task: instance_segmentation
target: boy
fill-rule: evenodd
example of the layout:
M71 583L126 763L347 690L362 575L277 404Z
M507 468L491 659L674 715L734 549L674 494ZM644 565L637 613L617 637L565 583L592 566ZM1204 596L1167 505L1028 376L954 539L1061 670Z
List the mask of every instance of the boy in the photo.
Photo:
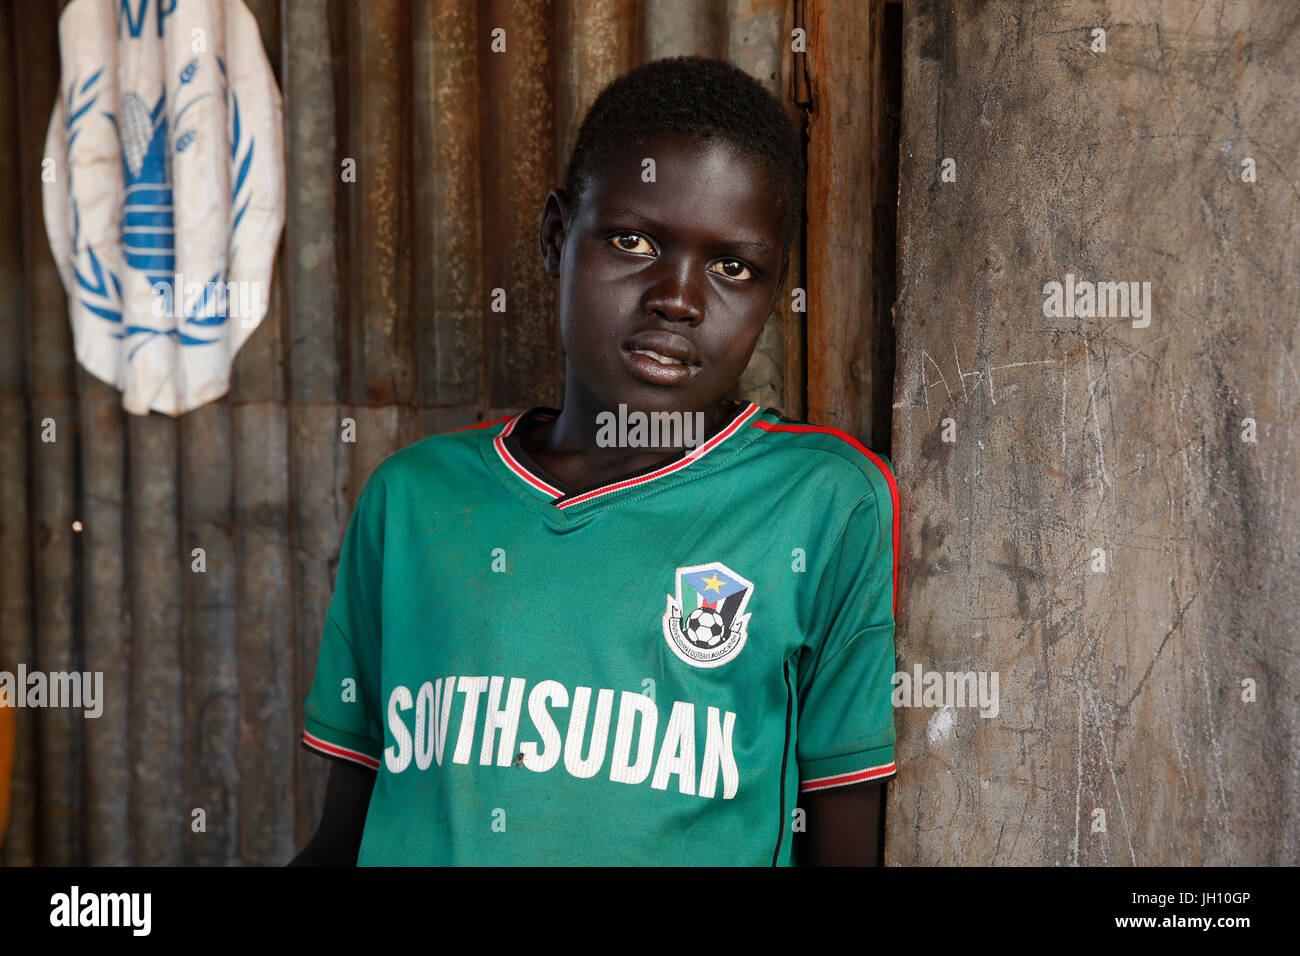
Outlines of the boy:
M340 760L331 772L320 831L294 864L637 864L772 865L875 862L881 781L894 774L892 688L898 493L888 464L842 432L789 421L772 410L724 398L743 372L785 276L803 188L800 142L776 101L749 76L719 61L683 58L646 64L615 81L593 104L580 129L566 183L547 197L539 239L546 269L559 280L559 324L566 357L565 404L425 439L391 456L369 478L348 529L306 716L305 744ZM701 416L703 441L691 447L611 447L603 422L620 410Z

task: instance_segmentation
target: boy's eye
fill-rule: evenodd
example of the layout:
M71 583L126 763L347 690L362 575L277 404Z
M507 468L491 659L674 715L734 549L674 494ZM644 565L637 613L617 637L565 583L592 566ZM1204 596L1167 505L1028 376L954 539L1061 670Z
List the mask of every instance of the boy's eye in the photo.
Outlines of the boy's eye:
M654 248L646 238L636 233L625 233L614 237L611 242L622 251L634 254L648 255L654 253Z
M750 279L754 277L747 266L738 259L724 259L710 265L709 270L733 279Z

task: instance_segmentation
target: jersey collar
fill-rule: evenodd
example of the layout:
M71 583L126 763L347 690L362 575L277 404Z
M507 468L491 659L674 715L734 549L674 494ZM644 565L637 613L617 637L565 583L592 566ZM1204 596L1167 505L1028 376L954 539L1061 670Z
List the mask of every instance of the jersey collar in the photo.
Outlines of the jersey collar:
M689 468L731 443L762 410L757 403L747 402L721 430L707 441L667 464L654 465L591 489L579 490L570 489L530 460L523 450L518 435L526 419L549 420L559 415L557 409L535 408L515 416L508 421L494 439L494 449L501 463L521 482L541 498L561 510L602 499L630 489L640 488Z

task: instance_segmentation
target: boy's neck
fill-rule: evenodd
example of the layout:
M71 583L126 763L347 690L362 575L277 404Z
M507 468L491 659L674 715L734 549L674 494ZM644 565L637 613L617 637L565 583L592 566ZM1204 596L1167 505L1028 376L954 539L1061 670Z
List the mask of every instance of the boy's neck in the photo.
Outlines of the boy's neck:
M608 408L578 387L566 383L565 401L556 419L535 433L536 447L551 453L582 456L601 461L617 461L653 453L667 454L689 450L681 447L663 446L621 447L617 445L607 447L598 442L603 412L608 412L616 423L620 418L618 407ZM731 421L742 404L723 398L712 407L699 410L703 415L702 437L692 429L700 444L714 436ZM682 416L695 413L683 411Z

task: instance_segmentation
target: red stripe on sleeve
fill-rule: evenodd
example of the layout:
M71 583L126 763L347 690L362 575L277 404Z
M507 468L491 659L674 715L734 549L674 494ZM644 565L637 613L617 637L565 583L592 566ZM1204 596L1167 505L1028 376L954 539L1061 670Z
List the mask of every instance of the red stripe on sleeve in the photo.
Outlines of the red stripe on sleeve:
M800 793L832 788L870 781L886 777L896 773L896 764L892 762L886 765L802 782L799 788Z
M309 747L327 755L340 757L374 770L379 769L379 760L361 752L334 744L315 736L304 730L303 735L303 742Z

